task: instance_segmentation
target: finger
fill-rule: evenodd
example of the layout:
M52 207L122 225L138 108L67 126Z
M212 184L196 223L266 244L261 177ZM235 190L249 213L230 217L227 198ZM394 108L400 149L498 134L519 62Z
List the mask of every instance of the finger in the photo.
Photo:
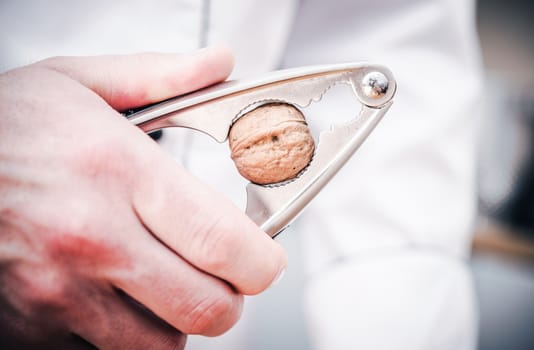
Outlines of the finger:
M138 232L129 232L133 238L124 246L124 250L132 256L131 263L127 268L110 271L106 277L112 284L146 307L157 316L169 324L187 334L200 334L210 336L220 335L232 327L240 317L243 303L243 296L239 294L223 281L196 269L162 244L140 226Z
M287 261L286 255L280 245L263 232L238 208L216 191L212 190L181 169L165 154L161 153L149 159L144 160L145 167L139 173L138 183L133 194L134 207L143 223L160 239L178 254L200 269L228 281L239 291L244 294L255 294L264 290L284 272Z
M87 297L79 319L71 322L75 325L71 327L72 337L81 343L80 339L100 349L184 349L187 336L126 299L123 295L119 295L110 288L96 295L94 293Z
M130 55L118 55L83 57L54 57L35 64L59 71L78 81L98 94L114 108L120 110L137 107L159 101L199 89L224 80L228 77L233 67L233 57L229 49L221 46L216 46L193 52L189 54L175 54L145 53Z

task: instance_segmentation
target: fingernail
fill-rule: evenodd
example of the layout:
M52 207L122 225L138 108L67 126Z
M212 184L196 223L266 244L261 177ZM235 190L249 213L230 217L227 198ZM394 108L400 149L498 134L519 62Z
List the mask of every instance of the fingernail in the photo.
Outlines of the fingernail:
M285 267L279 271L277 275L273 280L270 286L268 287L270 288L278 284L282 279L285 273L286 269Z

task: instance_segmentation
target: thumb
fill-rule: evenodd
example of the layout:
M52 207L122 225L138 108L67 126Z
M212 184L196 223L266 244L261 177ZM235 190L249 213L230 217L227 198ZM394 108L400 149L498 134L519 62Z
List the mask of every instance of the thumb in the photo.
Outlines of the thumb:
M190 92L226 79L233 69L233 57L229 49L221 46L216 46L203 49L187 54L176 54L146 53L127 55L115 55L84 57L53 57L35 64L58 71L69 76L92 90L99 95L112 107L117 110L123 110L137 107L160 101L175 96Z

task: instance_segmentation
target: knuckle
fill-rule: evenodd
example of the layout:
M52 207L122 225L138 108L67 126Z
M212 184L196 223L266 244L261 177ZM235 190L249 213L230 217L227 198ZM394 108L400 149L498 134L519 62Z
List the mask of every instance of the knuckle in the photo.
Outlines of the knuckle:
M231 228L227 229L228 225L225 223L226 219L224 218L220 218L212 221L212 225L205 228L202 238L198 240L199 248L192 251L198 251L198 265L207 271L214 273L224 271L231 269L239 255L238 248L240 242L236 242L234 232Z
M74 215L71 219L65 219L54 228L52 233L46 236L45 247L48 258L57 265L72 270L86 270L90 272L97 266L108 266L116 263L120 261L122 255L117 247L115 241L105 235L104 231L98 230L90 220L83 219L83 215L78 216Z
M94 229L92 228L94 224L91 219L92 211L84 203L76 202L63 203L69 208L69 215L56 215L51 214L52 223L47 224L43 229L43 242L49 257L55 258L60 257L65 255L71 257L78 254L83 249L96 246L97 239L93 233Z
M80 233L85 229L79 228L69 227L69 224L63 223L62 227L56 230L46 241L47 250L50 256L54 258L64 257L66 256L70 257L78 255L84 250L87 251L89 247L94 247L95 243Z
M97 140L93 140L90 144L85 145L81 145L74 150L71 155L70 160L71 169L78 175L95 180L102 180L109 181L109 179L119 179L123 180L128 178L135 159L125 143L121 140L110 137L102 137Z
M41 273L25 278L24 285L24 295L25 305L33 312L39 312L40 310L47 309L51 311L55 309L66 309L69 298L69 294L66 282L64 277L55 271L41 271Z
M241 313L243 300L242 296L233 294L225 293L226 295L213 298L206 298L196 305L187 313L188 317L188 321L183 331L187 334L201 334L211 336L220 335L232 327L237 321Z
M245 230L236 224L231 215L222 215L211 220L210 224L206 226L191 241L194 246L190 246L188 250L196 253L192 261L201 269L228 281L240 292L247 295L255 295L268 288L287 264L287 259L281 246L275 243L268 237L251 237L250 232L242 232Z

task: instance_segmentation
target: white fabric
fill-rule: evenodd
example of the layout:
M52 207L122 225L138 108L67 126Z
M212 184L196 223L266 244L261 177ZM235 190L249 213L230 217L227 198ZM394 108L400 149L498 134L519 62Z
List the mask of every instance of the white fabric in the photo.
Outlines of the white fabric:
M398 91L394 106L359 152L318 197L294 226L302 232L311 279L305 296L313 345L318 349L475 349L476 317L469 273L462 261L467 257L475 209L474 158L477 102L480 88L480 68L474 25L474 1L458 0L353 1L287 0L263 1L212 0L207 41L228 43L236 53L236 77L249 76L277 68L312 64L367 60L388 65L397 77ZM73 55L144 51L189 51L198 45L202 29L202 3L198 1L54 1L40 2L11 0L0 2L0 66L2 70L52 55ZM162 144L193 172L244 206L243 184L228 157L228 150L202 135L193 135L181 130L167 131ZM312 125L319 130L335 122L347 119L345 102L340 91L332 91L329 106L316 105Z
M399 349L426 350L475 349L476 322L471 277L462 263L432 252L424 251L398 251L385 249L365 257L360 256L332 267L323 272L310 283L306 300L308 319L310 323L310 334L317 349Z

